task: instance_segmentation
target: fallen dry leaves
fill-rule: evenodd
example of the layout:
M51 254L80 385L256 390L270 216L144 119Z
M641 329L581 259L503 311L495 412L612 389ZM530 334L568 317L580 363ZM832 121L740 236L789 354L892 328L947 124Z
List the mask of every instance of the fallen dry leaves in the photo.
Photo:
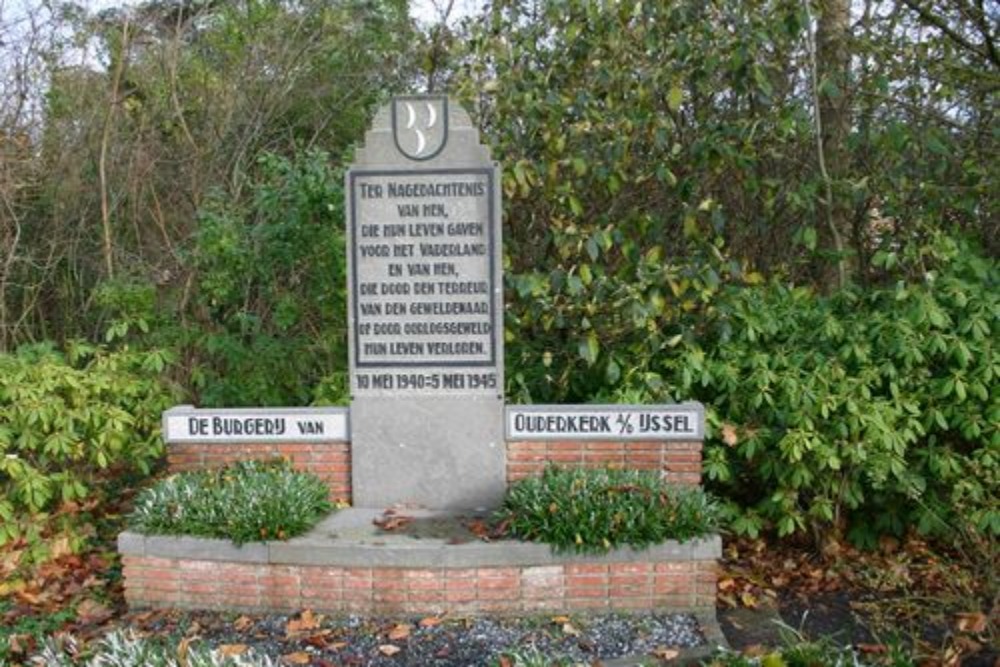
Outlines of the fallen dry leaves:
M411 633L411 626L408 624L397 624L388 631L387 636L390 641L403 641L409 638Z
M391 657L399 653L402 649L396 645L390 644L384 644L378 646L378 650L381 654L386 656Z
M299 616L288 621L285 628L286 634L286 638L291 639L297 638L319 629L323 616L315 614L312 610L306 609Z
M390 508L385 510L382 516L373 520L374 525L384 531L396 531L404 529L414 521L413 517L401 514L394 508Z

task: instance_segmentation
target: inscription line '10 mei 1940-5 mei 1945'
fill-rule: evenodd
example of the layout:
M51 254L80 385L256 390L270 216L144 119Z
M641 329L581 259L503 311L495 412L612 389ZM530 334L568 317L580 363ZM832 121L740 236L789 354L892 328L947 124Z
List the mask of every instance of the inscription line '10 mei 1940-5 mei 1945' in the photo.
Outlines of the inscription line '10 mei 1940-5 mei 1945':
M489 368L497 363L495 337L497 316L494 295L493 171L485 169L422 172L359 172L352 174L353 282L356 381L359 389L496 389L496 375ZM404 372L363 372L367 369L388 369L404 367ZM448 372L448 368L483 368L482 371Z

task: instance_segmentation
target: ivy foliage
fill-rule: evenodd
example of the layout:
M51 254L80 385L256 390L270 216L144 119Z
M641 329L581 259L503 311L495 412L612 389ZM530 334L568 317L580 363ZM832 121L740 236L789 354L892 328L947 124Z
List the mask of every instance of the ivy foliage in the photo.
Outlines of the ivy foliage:
M510 487L496 518L515 538L549 543L555 551L604 552L625 545L640 549L667 540L683 541L712 533L717 527L717 505L699 488L676 487L665 484L658 473L638 470L562 468L549 465L540 477L520 480Z
M159 377L172 356L160 351L127 351L109 352L87 345L74 343L64 355L48 345L26 346L9 355L0 355L0 539L0 545L25 533L31 542L37 540L42 518L64 503L86 501L100 492L100 478L113 470L120 474L132 469L146 473L161 454L160 421L162 412L173 404L174 397Z

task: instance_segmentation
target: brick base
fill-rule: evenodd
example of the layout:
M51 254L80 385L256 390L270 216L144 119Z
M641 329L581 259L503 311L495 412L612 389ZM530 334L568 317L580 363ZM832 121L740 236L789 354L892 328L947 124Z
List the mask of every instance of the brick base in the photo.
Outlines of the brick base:
M521 442L507 442L507 483L540 474L549 463L572 467L612 467L661 471L670 483L687 485L701 484L702 442L621 442L555 441ZM347 441L309 444L228 444L172 443L168 445L168 466L171 473L216 467L242 460L285 458L297 469L315 474L328 485L332 500L351 501L351 445Z
M330 490L331 500L351 500L351 461L350 444L345 442L330 442L309 444L232 444L172 443L168 445L168 467L171 472L179 472L217 467L238 461L283 458L289 460L296 469L315 474L326 483Z
M290 612L306 608L329 613L389 614L484 613L521 613L539 611L662 610L683 611L714 611L717 574L715 559L672 562L573 563L537 566L458 568L404 568L372 567L350 568L302 565L281 565L163 558L127 555L123 557L126 598L131 608L221 609L260 612Z
M697 486L701 481L702 442L637 442L611 441L605 442L583 441L552 441L520 442L516 441L507 443L507 478L509 482L540 474L548 464L553 463L568 467L600 468L609 466L630 469L661 471L669 483Z

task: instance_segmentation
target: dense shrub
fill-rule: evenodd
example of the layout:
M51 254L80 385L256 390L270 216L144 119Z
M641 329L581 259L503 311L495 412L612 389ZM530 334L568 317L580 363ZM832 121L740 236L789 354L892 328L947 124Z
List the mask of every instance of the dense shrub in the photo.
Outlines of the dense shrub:
M956 525L969 525L988 535L1000 535L1000 398L994 390L999 370L994 347L1000 304L997 264L966 243L942 236L929 244L879 253L876 258L880 266L908 276L889 288L844 291L825 297L810 289L779 284L725 289L709 313L660 368L675 397L700 399L708 405L715 434L706 450L705 475L728 500L734 530L752 534L773 526L784 536L810 527L819 535L832 528L849 530L854 539L867 543L882 532L900 534L913 525L925 533L941 533Z
M100 475L109 469L148 471L153 461L162 453L159 429L162 411L172 404L172 395L158 378L169 358L157 351L139 353L126 351L111 353L80 344L71 346L66 355L46 346L23 347L11 355L0 355L0 539L0 544L24 533L34 543L43 524L40 514L50 512L64 501L82 501L93 495Z
M667 486L656 472L614 469L566 469L551 465L538 477L521 480L511 486L497 516L498 521L506 524L511 535L520 539L550 543L556 551L602 552L624 545L641 548L670 539L685 540L704 535L716 529L716 505L701 489Z
M266 462L246 461L216 470L196 471L174 475L145 490L138 496L129 523L135 531L150 534L178 534L232 539L235 543L272 539L287 539L305 532L332 509L326 485L314 475L296 471L283 461Z

